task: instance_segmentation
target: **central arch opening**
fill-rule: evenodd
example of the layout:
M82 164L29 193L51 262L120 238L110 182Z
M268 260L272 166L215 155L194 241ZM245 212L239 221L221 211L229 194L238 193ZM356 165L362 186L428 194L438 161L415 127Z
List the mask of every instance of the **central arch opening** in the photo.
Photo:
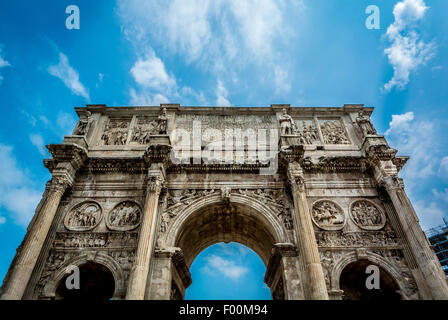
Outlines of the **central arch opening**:
M264 282L264 277L266 268L259 256L251 249L243 245L233 242L227 244L219 243L211 246L202 251L196 258L190 267L190 271L192 279L192 285L187 288L185 295L185 300L206 300L204 299L219 300L223 299L230 300L267 300L271 299L271 295L269 287Z
M192 281L191 289L187 289L184 299L271 299L271 290L264 282L265 273L275 243L280 242L276 228L270 219L250 206L238 203L222 203L222 202L205 206L190 214L182 223L176 235L175 246L182 249L186 266L190 270ZM219 288L210 288L209 283L204 283L206 279L220 283L227 288L219 295ZM232 290L247 282L250 281L250 285L246 285L246 290ZM202 294L197 294L195 286L203 286ZM257 288L251 294L249 288ZM221 273L221 278L216 277ZM227 276L227 282L224 281Z

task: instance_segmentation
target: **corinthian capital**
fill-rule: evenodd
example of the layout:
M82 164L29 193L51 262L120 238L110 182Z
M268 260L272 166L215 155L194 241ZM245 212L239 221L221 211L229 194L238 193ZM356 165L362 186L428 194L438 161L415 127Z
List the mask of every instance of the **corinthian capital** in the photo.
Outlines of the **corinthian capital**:
M147 189L149 191L160 193L161 189L162 191L163 183L164 182L162 178L163 177L158 176L150 176L149 178L148 176Z
M297 190L301 192L305 191L305 181L303 175L303 171L300 165L296 162L291 162L290 164L289 162L287 173L289 181L293 190Z
M387 190L394 190L403 189L403 183L402 179L395 175L384 176L383 178L381 182L381 183L386 189Z
M54 175L52 178L50 188L50 192L54 192L58 193L62 195L70 184L70 179L65 175Z

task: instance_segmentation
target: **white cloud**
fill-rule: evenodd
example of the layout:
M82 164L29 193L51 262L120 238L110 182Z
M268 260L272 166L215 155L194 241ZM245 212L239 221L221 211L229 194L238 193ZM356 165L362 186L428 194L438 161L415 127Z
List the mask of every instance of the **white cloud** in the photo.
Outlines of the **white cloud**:
M410 159L408 163L403 170L403 176L410 185L411 189L414 184L419 183L419 179L427 178L435 174L438 164L438 160L434 153L434 144L428 143L428 141L434 141L436 134L435 121L416 121L413 112L406 113L392 116L392 120L389 124L389 128L385 133L392 147L398 149L400 154L409 155Z
M161 94L157 93L155 94L151 94L147 92L143 92L139 93L133 88L131 88L130 91L130 98L131 96L130 103L131 105L142 106L155 106L159 105L163 103L169 103L169 99L165 96Z
M156 57L153 53L145 59L140 59L135 63L131 69L131 73L134 79L139 85L143 87L161 91L166 90L170 90L176 86L176 81L174 78L167 74L164 64L161 59Z
M20 169L17 164L12 152L12 147L0 144L0 170L2 173L0 176L0 207L7 209L10 216L18 225L26 226L29 222L34 214L35 209L41 197L41 192L34 189L31 185L32 183L28 177L28 173Z
M440 200L448 201L448 188L441 192L434 189L432 191L433 198L429 195L422 196L421 189L427 183L431 183L433 178L437 178L438 170L440 175L444 172L445 164L448 166L448 156L441 160L437 153L441 147L439 141L433 138L438 136L439 124L438 120L428 121L415 119L414 112L408 112L403 114L393 115L386 134L391 146L398 149L399 154L411 156L408 162L401 172L405 185L424 230L442 223L442 218L446 212L440 205Z
M170 74L167 70L162 60L156 56L153 50L148 48L149 54L147 53L144 58L139 58L131 68L130 72L137 86L130 88L129 92L130 98L130 104L135 105L149 105L153 106L163 103L175 102L180 100L184 102L191 98L202 103L206 101L202 92L198 94L191 87L183 87L179 88L175 76Z
M273 87L280 92L289 92L288 84L282 81L287 75L285 52L279 49L283 44L287 44L296 32L292 32L289 22L286 17L293 9L295 22L302 13L304 8L301 1L249 0L244 1L232 0L182 0L164 1L118 0L117 11L121 21L123 33L133 45L138 55L151 51L155 42L161 47L160 52L167 52L181 58L188 64L194 63L201 69L212 72L219 79L231 79L235 74L235 70L241 72L241 68L248 68L252 65L261 66L264 74L258 78L263 81L265 74L272 74ZM141 77L136 78L154 85L150 74L143 73ZM174 78L165 71L160 73L157 79L167 75L166 79ZM220 99L223 105L228 99ZM166 96L171 96L164 92L160 92Z
M436 202L430 202L428 206L425 201L422 200L414 202L414 208L419 216L421 225L423 230L428 230L428 229L443 223L443 218L446 212L444 209L440 208Z
M0 55L0 68L7 67L7 66L11 66L11 64L2 57ZM1 55L1 51L0 49L0 53Z
M30 139L33 145L37 147L42 156L47 156L47 150L46 150L44 141L42 136L38 134L31 134L30 137Z
M134 0L118 0L118 13L124 25L125 33L132 42L141 44L148 40L148 34L167 46L171 51L183 54L187 62L213 59L222 52L226 52L231 57L240 59L242 55L255 58L270 58L275 48L275 42L288 36L287 28L282 17L286 6L284 1L264 0L249 0L245 1L231 0L176 0L165 2ZM295 9L299 12L304 8L295 4Z
M2 51L0 47L0 69L2 68L11 66L12 65L1 56L2 55ZM0 77L0 85L3 80L4 78L1 74Z
M448 156L445 156L441 161L439 169L439 174L443 180L448 181Z
M276 93L289 93L291 88L291 85L289 81L289 76L287 71L282 68L278 66L274 68L274 80L276 88Z
M90 100L89 95L84 85L80 82L78 73L69 63L67 56L61 52L59 54L59 64L50 66L47 71L52 75L58 78L75 94L83 97L87 100Z
M415 24L423 18L428 8L425 4L423 0L403 0L395 5L393 12L395 20L387 29L386 36L391 43L390 47L386 48L384 51L394 69L394 74L391 80L383 86L386 93L393 88L404 89L408 82L411 71L417 69L420 65L424 65L434 55L435 47L433 43L426 43L420 39L419 35L415 30Z
M392 115L392 120L389 124L389 129L384 133L387 135L391 133L393 131L404 131L404 129L408 129L411 121L414 120L414 113L412 112L405 112L407 113L396 115Z
M249 271L246 267L235 265L237 264L233 261L225 259L216 255L212 255L207 258L207 263L202 269L204 271L214 275L218 272L224 276L233 280L236 280Z
M434 189L432 191L433 194L436 199L441 200L442 200L448 203L448 188L444 188L444 190L440 192L438 190ZM447 213L448 215L448 212Z
M218 79L216 92L217 100L216 102L218 106L231 106L231 104L227 98L228 94L228 92L226 88L224 86L221 80L219 80Z

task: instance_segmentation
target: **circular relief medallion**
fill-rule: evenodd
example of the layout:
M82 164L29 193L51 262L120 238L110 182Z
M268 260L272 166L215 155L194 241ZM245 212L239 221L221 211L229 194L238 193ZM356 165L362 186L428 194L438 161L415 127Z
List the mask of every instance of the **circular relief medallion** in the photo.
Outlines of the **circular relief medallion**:
M354 223L362 229L367 230L378 230L383 228L386 222L386 218L383 212L375 205L371 202L366 200L356 200L351 204L350 208L351 218Z
M139 225L140 221L141 214L141 210L138 204L132 201L125 201L118 204L108 215L106 220L106 224L108 228L114 230L125 231L135 229Z
M77 205L71 209L64 219L64 223L67 229L74 231L85 231L90 230L96 227L99 223L101 219L102 215L102 211L100 205L95 202L87 201L88 202L83 202Z
M339 230L343 228L345 224L345 217L342 208L334 202L327 200L319 200L314 203L312 207L312 219L315 224L320 228L326 230Z

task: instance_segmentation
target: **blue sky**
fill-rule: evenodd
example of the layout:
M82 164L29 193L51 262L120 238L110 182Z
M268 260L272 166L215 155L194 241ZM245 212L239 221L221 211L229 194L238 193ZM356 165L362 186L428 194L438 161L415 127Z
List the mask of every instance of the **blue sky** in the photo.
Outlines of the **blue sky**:
M264 277L266 268L259 256L254 251L243 245L232 242L227 244L223 243L219 243L211 246L202 251L194 261L190 269L192 279L192 283L186 291L185 300L217 299L234 300L267 300L271 299L271 295L269 287L264 282Z
M49 157L44 145L62 141L63 135L71 132L76 122L75 106L83 106L87 103L103 103L109 105L157 105L164 102L198 105L268 106L273 103L288 103L295 106L341 106L345 103L362 103L376 108L372 119L379 132L384 134L401 155L410 155L411 159L402 172L407 191L417 211L424 229L440 224L448 202L448 146L447 142L448 92L447 2L443 0L368 0L291 0L139 1L135 0L59 1L17 1L0 1L0 170L0 280L4 276L50 176L42 164L43 159ZM66 7L74 4L80 8L80 30L70 30L65 27ZM366 6L375 4L380 10L380 29L366 29Z

